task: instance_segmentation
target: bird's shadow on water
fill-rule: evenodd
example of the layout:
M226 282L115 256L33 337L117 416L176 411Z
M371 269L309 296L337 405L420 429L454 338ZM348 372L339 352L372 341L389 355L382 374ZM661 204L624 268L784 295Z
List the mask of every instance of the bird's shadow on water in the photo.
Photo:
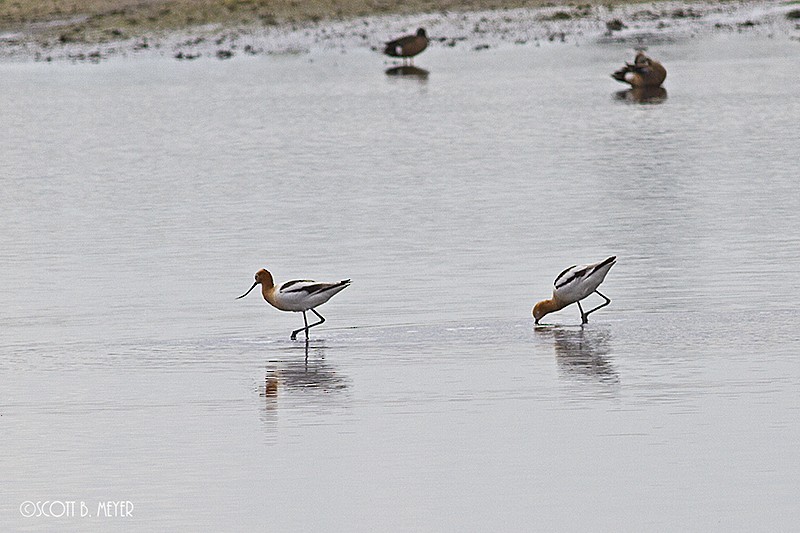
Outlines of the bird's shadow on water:
M427 70L411 65L400 65L389 68L385 71L386 75L392 78L416 80L422 82L427 82L430 72Z
M556 359L559 369L563 375L569 378L584 381L588 378L595 382L610 385L615 385L619 383L619 375L607 356L611 353L611 334L608 329L583 326L539 326L535 328L536 335L545 340L552 341Z
M666 101L668 96L666 89L662 87L652 88L643 88L633 88L620 91L614 93L614 98L618 101L631 104L660 104Z
M326 361L327 347L323 341L306 341L276 348L278 353L273 353L266 366L266 371L263 382L259 389L259 394L264 400L265 413L275 413L279 408L290 408L309 411L324 411L330 406L333 398L348 389L349 380L331 364Z

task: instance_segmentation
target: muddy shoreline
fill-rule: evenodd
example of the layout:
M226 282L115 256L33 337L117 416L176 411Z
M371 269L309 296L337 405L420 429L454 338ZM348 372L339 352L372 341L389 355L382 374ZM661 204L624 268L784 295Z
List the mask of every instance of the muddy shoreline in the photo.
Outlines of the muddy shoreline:
M228 59L238 56L304 54L319 51L345 52L357 49L377 50L385 40L424 26L432 38L432 46L468 49L478 51L506 45L539 45L547 43L616 42L642 47L707 33L746 32L769 36L785 36L800 43L800 5L793 3L757 2L676 2L558 5L537 2L522 2L526 7L500 8L509 4L489 2L490 9L464 10L474 4L484 8L484 4L447 3L459 8L449 11L380 14L370 13L358 2L343 3L351 6L324 17L313 9L280 11L281 2L270 3L272 16L264 18L243 18L234 10L227 17L197 16L204 24L187 24L184 16L174 18L162 7L163 20L156 15L150 15L150 24L121 23L117 15L130 13L122 8L102 16L83 13L67 13L69 17L10 21L4 16L0 39L0 61L52 61L97 62L113 57L160 56L184 61L201 58ZM154 8L164 3L151 0L136 5ZM422 9L428 4L420 2L418 7Z

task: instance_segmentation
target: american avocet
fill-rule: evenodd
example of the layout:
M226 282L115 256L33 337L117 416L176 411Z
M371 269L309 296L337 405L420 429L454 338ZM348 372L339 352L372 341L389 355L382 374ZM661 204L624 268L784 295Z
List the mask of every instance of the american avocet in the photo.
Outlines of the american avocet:
M408 58L413 66L413 57L425 50L429 41L425 29L419 28L415 35L407 35L386 43L384 51L384 54L394 57L398 57L403 58L403 63Z
M285 282L279 287L275 285L271 273L264 269L260 269L255 275L255 282L247 292L236 299L242 298L251 292L258 284L262 284L262 294L265 300L274 307L283 311L302 312L305 326L292 332L291 339L295 340L298 333L304 330L306 339L309 337L308 330L312 327L322 324L326 320L314 309L326 302L333 296L351 284L349 279L333 283L321 283L309 280L296 280ZM318 322L309 325L305 313L310 310L319 318Z
M652 88L659 87L664 81L667 75L666 69L657 61L650 58L641 51L639 51L636 56L633 64L627 63L622 68L610 75L615 79L621 82L630 84L633 87L645 87Z
M573 303L577 303L581 313L582 324L588 323L588 315L593 312L611 303L611 300L597 290L609 271L616 261L616 255L596 263L569 267L556 277L552 298L541 301L536 304L532 311L536 325L540 319L547 314L561 309ZM604 303L587 312L583 311L580 301L595 292L604 299Z

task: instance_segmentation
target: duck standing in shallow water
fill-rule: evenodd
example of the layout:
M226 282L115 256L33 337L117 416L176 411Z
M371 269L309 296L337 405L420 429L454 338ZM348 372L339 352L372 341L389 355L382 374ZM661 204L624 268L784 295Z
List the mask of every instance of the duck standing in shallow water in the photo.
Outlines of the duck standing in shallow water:
M243 298L253 290L258 284L262 284L262 294L265 300L275 308L283 311L302 312L304 320L304 327L293 331L290 338L295 341L297 334L301 331L305 331L305 337L307 341L309 337L308 329L321 324L326 320L314 309L326 302L333 296L351 284L349 279L333 283L321 283L309 280L296 280L285 282L279 287L275 285L271 273L264 269L260 269L255 275L255 282L248 291L236 299ZM318 322L309 325L307 321L306 312L310 310L319 318Z
M639 51L636 56L633 64L628 63L622 68L610 75L615 79L621 82L630 84L633 88L656 88L661 86L665 79L667 74L666 70L659 62L652 59L647 56L643 52Z
M403 58L404 65L407 58L413 66L413 57L419 54L427 48L429 41L424 28L419 28L415 35L408 35L386 43L384 53L392 57L398 57Z
M588 315L593 312L610 304L611 300L597 290L599 286L604 280L609 270L616 263L616 256L612 256L604 260L593 264L571 266L562 272L555 280L552 298L541 301L534 306L532 313L537 325L542 317L549 313L557 311L573 303L577 303L581 313L582 324L588 323ZM583 311L580 301L595 292L603 298L606 302L586 312Z

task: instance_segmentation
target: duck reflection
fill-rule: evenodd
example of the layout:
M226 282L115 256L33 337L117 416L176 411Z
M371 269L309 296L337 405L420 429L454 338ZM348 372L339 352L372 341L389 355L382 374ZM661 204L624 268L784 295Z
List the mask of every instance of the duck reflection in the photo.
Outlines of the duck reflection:
M536 330L538 334L552 337L558 367L568 376L581 379L590 378L595 381L606 384L619 384L619 377L617 372L606 356L610 351L610 335L607 331L585 328L567 328L557 327Z
M402 65L389 68L385 72L387 76L400 77L411 79L416 79L420 81L427 81L429 75L429 71L412 65Z
M662 104L667 98L667 92L665 88L661 87L636 87L614 93L617 100L638 104Z

